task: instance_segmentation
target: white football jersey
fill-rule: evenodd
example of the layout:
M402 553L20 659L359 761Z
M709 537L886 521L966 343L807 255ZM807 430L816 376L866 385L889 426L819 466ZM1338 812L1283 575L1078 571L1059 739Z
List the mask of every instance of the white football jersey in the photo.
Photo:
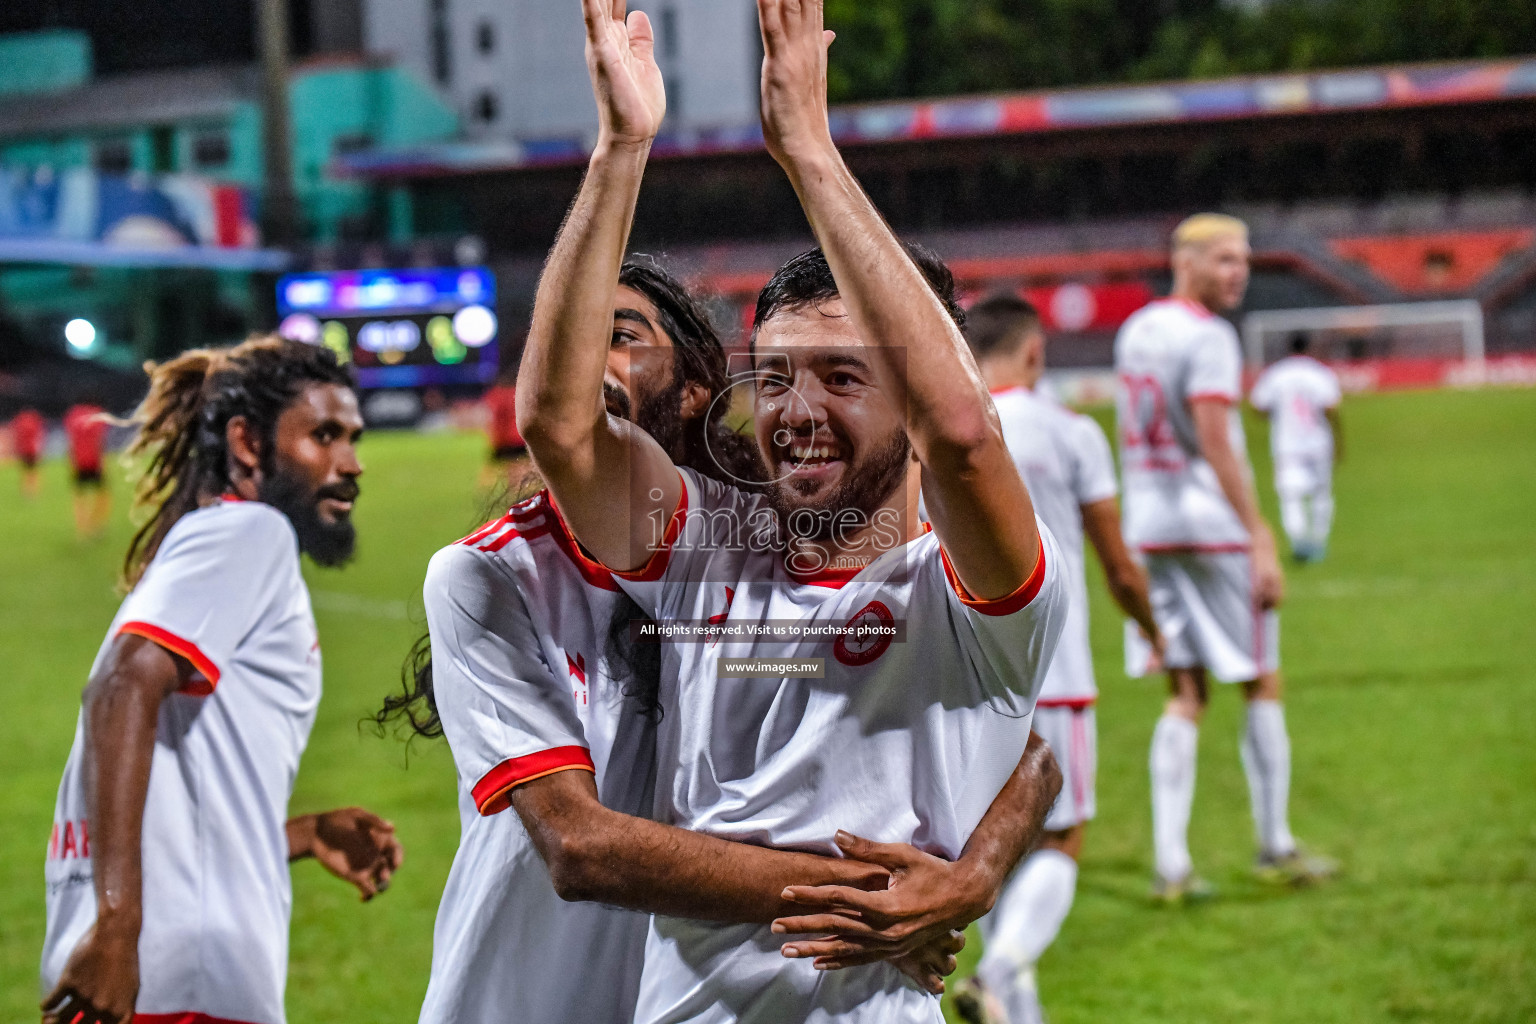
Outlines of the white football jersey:
M649 920L645 915L590 903L566 903L557 896L545 865L509 802L515 786L561 770L592 770L604 805L622 813L649 817L653 800L655 724L625 694L609 668L607 642L616 607L632 608L608 573L581 555L543 493L432 558L423 592L432 644L435 699L457 768L462 832L436 921L431 979L420 1019L425 1024L499 1024L511 1020L558 1024L631 1020Z
M1021 386L992 394L1008 448L1027 486L1036 511L1054 536L1062 552L1068 611L1062 636L1040 692L1039 706L1072 706L1091 702L1097 695L1090 644L1082 507L1117 497L1115 467L1108 440L1096 422Z
M1249 544L1248 534L1222 490L1213 469L1200 454L1191 405L1194 400L1216 399L1230 404L1230 437L1235 452L1246 467L1246 444L1237 404L1241 398L1241 355L1236 330L1226 321L1193 302L1167 298L1144 307L1124 323L1115 343L1118 427L1124 485L1124 520L1127 543L1144 551L1241 550Z
M1334 439L1325 411L1338 407L1342 399L1339 380L1331 369L1311 357L1297 354L1280 360L1265 370L1256 383L1250 395L1251 405L1271 416L1271 447L1276 463L1291 458L1332 458Z
M143 921L139 944L141 983L136 1005L139 1016L193 1014L253 1024L282 1024L292 895L286 827L290 794L321 696L320 649L294 531L286 516L264 504L228 500L187 514L172 527L140 581L123 601L92 668L94 676L116 636L140 634L190 662L198 670L193 683L161 704L142 828ZM82 720L60 785L47 859L47 925L41 972L44 991L50 990L96 915L85 788Z
M708 624L710 638L667 644L656 800L660 821L732 840L837 855L834 835L839 828L882 842L904 842L953 859L1016 767L1029 737L1031 712L1068 611L1062 552L1042 525L1042 558L1031 580L1008 599L980 603L964 595L931 531L859 570L792 573L780 551L744 538L767 521L765 501L683 470L684 492L664 546L644 569L620 576L621 584L657 623ZM728 925L657 917L653 921L636 1021L803 1021L938 1022L939 1004L887 963L839 972L816 972L809 962L784 960L767 925ZM723 658L810 658L821 677L720 678ZM863 635L835 635L850 625L866 627ZM790 631L771 638L753 632L762 629Z

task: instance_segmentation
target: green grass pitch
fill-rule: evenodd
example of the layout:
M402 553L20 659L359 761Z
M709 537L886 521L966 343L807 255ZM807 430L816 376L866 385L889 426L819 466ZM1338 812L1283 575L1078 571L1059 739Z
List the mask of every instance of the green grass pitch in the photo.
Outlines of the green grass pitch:
M1236 692L1218 691L1203 734L1192 844L1200 869L1221 887L1220 900L1189 912L1153 909L1144 899L1150 871L1147 744L1162 698L1159 684L1127 682L1120 673L1119 628L1090 569L1101 702L1100 820L1090 829L1078 901L1059 941L1040 965L1041 991L1054 1024L1196 1021L1293 1022L1522 1022L1536 1020L1536 478L1536 391L1398 395L1352 399L1344 409L1349 451L1337 479L1339 518L1329 561L1291 572L1283 639L1295 764L1293 818L1299 836L1344 861L1344 877L1315 892L1274 892L1248 880L1252 829L1236 746L1242 704ZM324 648L327 693L292 803L296 813L358 802L395 820L408 852L393 890L369 906L312 864L297 865L288 1006L294 1024L321 1021L414 1022L427 981L435 908L458 836L450 759L442 745L380 740L358 723L396 683L402 655L420 628L419 584L429 554L475 524L482 441L468 437L376 436L368 440L359 561L344 572L310 571ZM55 791L70 742L85 674L115 606L114 573L128 533L120 485L117 523L108 541L82 546L73 539L62 467L50 465L38 504L20 502L13 466L0 470L0 652L4 652L0 779L0 1021L36 1020L36 968L43 923L42 865ZM1263 492L1273 511L1261 428L1252 431Z

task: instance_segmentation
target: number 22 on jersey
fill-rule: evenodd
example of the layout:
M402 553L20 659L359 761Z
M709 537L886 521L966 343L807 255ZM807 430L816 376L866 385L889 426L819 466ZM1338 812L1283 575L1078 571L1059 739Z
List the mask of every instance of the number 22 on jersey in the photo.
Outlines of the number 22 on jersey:
M1155 376L1148 374L1121 373L1119 378L1123 392L1123 403L1120 413L1120 438L1125 457L1138 463L1138 468L1175 470L1183 467L1185 456L1167 416L1166 399L1161 384Z

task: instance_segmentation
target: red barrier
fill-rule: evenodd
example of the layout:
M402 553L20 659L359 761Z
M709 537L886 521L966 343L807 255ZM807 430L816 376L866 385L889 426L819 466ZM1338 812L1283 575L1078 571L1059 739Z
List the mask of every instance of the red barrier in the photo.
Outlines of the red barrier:
M1426 359L1370 360L1330 364L1336 372L1345 391L1353 393L1450 388L1472 388L1492 386L1517 387L1536 387L1536 356L1516 355L1490 358L1481 362L1456 359Z

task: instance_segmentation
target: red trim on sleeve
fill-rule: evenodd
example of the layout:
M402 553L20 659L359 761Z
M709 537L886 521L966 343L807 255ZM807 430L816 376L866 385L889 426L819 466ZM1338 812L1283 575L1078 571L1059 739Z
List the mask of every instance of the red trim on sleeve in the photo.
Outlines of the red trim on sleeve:
M678 503L673 513L662 541L645 565L635 570L624 572L610 570L616 577L632 582L654 582L660 579L667 569L672 551L686 523L688 508L688 481L679 471L681 490Z
M561 771L576 770L595 771L589 750L581 746L570 745L541 751L521 757L508 759L489 770L473 787L472 795L481 816L491 816L510 807L510 792L518 786Z
M1064 708L1076 711L1081 711L1096 706L1097 697L1086 697L1084 698L1067 698L1041 699L1037 701L1036 707L1048 709Z
M1226 392L1209 391L1190 394L1187 400L1191 403L1202 401L1209 401L1218 402L1229 405L1236 404L1238 398Z
M207 696L213 693L220 679L220 670L195 644L155 625L139 621L131 621L121 625L116 635L131 634L150 640L168 651L185 659L193 665L201 675L202 679L194 679L178 692L194 696Z
M1046 571L1045 551L1042 536L1036 566L1024 584L1010 595L994 600L977 599L968 592L954 570L946 552L941 548L941 559L948 580L962 604L982 614L993 616L1006 616L1017 612L1028 606L1038 594L1043 585Z

